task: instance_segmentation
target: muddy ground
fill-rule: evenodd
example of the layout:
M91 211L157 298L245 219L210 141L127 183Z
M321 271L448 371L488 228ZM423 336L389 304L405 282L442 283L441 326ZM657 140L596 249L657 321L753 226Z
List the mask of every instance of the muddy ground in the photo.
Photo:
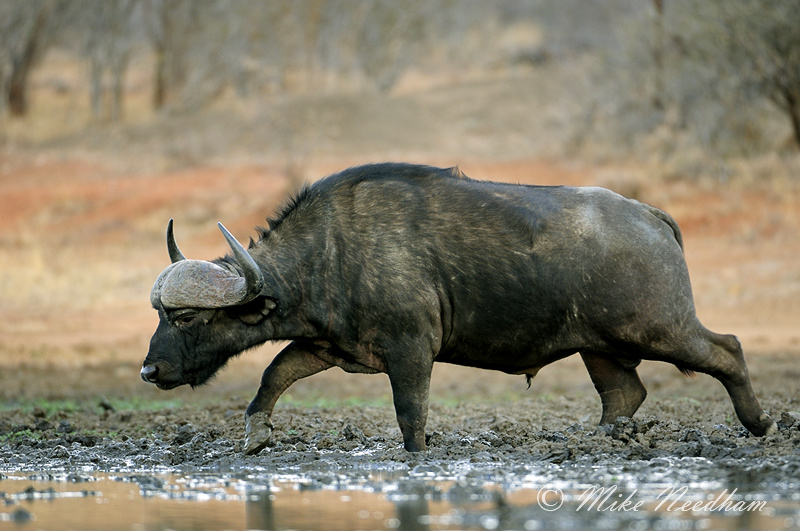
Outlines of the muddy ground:
M775 483L800 477L800 400L791 381L798 376L792 355L758 355L755 365L778 375L768 392L757 382L765 409L779 422L779 433L761 438L751 436L737 421L722 386L705 375L693 381L680 376L672 366L645 362L644 380L657 385L634 419L619 419L615 425L595 426L601 408L577 360L569 360L538 375L543 384L526 392L523 380L476 369L437 368L428 423L429 451L418 454L405 453L383 378L329 372L296 385L305 396L321 396L318 386L327 388L331 405L294 406L291 394L277 406L273 421L276 428L270 446L255 457L241 454L246 397L219 395L226 382L193 392L197 402L153 402L153 409L102 398L77 403L7 406L0 412L0 465L4 469L42 470L87 468L110 471L151 469L228 471L237 469L298 470L325 473L332 470L356 470L373 467L413 468L421 465L448 468L458 462L499 467L510 472L516 468L608 464L626 465L629 473L647 476L657 464L684 458L701 458L673 468L671 473L697 475L700 466L706 479L730 477L738 481ZM343 394L364 402L350 406ZM503 394L503 385L514 386L513 392ZM565 391L564 384L575 383L573 391ZM170 394L161 392L153 397L168 398ZM481 395L484 384L493 390ZM229 377L243 377L234 369Z
M796 398L785 396L764 400L764 404L779 420L779 433L763 438L751 437L731 416L731 406L724 395L705 400L668 398L652 400L635 419L620 419L613 425L596 427L591 416L598 413L597 397L536 396L507 403L434 403L429 411L429 450L414 455L403 450L390 405L340 405L333 407L277 407L272 444L258 455L245 457L241 452L245 399L229 399L199 407L192 405L149 411L113 410L107 402L90 411L5 410L0 415L0 463L6 474L23 471L32 479L73 484L76 495L91 496L98 473L109 472L115 480L136 484L141 496L184 500L203 499L210 486L237 484L248 490L246 528L361 529L395 527L403 529L572 529L600 525L605 528L636 529L681 525L680 529L729 528L792 529L800 519L795 496L800 469L800 405ZM672 512L659 513L652 508L664 488L689 488L692 502L719 499L718 491L738 493L735 500L768 500L766 512L682 513L691 519L678 525ZM580 510L583 490L592 485L624 489L619 497L635 495L652 503L636 512ZM48 488L29 489L6 499L10 517L22 522L37 518L48 527L42 503L19 505L20 496L48 496ZM356 511L340 501L341 494L325 497L324 492L370 492L357 514L371 514L380 506L386 522L348 521ZM157 527L182 528L202 505L182 505L175 520L159 523ZM197 525L229 529L241 514L229 501L221 523ZM280 479L305 495L277 506L287 491L271 495ZM188 479L199 490L181 491L166 471ZM312 499L316 516L291 516ZM453 507L446 512L435 517L434 507ZM553 513L545 503L560 507L565 502L564 509ZM129 516L136 508L116 508ZM515 495L539 491L535 498ZM555 499L540 497L554 491Z
M800 475L800 400L781 392L772 392L761 402L779 421L779 433L766 437L753 437L733 418L731 406L722 389L709 380L686 383L698 398L651 397L634 419L619 419L612 425L596 427L600 399L579 391L576 396L532 393L512 401L443 403L435 399L429 410L429 450L414 454L404 451L391 406L369 404L302 407L280 404L273 418L276 427L271 445L256 456L242 455L243 411L248 401L240 398L148 410L117 409L105 400L83 411L47 411L41 407L0 411L0 465L5 473L24 472L41 481L79 482L72 490L91 488L99 473L112 473L116 480L137 484L140 496L185 500L200 499L207 491L184 491L164 474L170 472L193 483L240 484L248 493L246 528L363 529L393 527L404 529L571 529L601 525L605 528L636 529L681 525L680 529L728 528L792 529L800 520L795 496ZM659 513L654 507L668 489L690 488L689 499L696 504L734 492L738 501L762 500L771 504L762 512ZM623 489L617 497L632 496L651 501L644 509L630 512L581 509L586 489L595 486ZM40 505L19 505L20 492L7 508L13 519L46 518ZM192 511L203 510L203 506L183 506L176 520L159 523L159 527L184 527ZM369 496L357 510L342 504L339 493L363 492ZM372 514L377 506L388 519L384 522L346 521L354 514ZM305 497L281 501L288 491L275 492L275 482L282 480ZM240 513L229 501L220 528L230 528ZM316 513L296 516L311 499ZM50 492L40 486L29 495ZM117 509L129 514L136 506ZM676 515L691 519L677 524Z

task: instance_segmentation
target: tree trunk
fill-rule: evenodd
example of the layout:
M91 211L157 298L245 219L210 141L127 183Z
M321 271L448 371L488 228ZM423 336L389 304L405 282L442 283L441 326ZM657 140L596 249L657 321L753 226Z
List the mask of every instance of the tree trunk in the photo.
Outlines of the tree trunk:
M787 108L791 123L793 132L794 140L797 147L800 147L800 97L787 90L785 96L787 103Z
M654 35L653 58L655 72L654 73L654 92L652 102L655 109L661 111L665 109L664 94L664 53L665 39L664 16L664 0L652 0L656 13L654 28Z
M123 104L124 98L124 74L126 70L128 62L127 52L120 57L117 57L112 69L113 80L110 116L111 121L121 121L124 115L124 108Z
M29 108L28 93L28 77L34 62L38 57L41 51L42 35L49 11L49 5L45 5L38 13L24 47L23 53L13 62L8 87L7 103L11 116L22 116L26 114Z
M165 52L162 46L156 46L156 56L154 78L153 107L155 110L159 110L165 105L166 89L166 77Z
M90 105L93 119L97 121L101 120L103 116L103 102L102 79L102 68L99 61L93 57L90 61Z

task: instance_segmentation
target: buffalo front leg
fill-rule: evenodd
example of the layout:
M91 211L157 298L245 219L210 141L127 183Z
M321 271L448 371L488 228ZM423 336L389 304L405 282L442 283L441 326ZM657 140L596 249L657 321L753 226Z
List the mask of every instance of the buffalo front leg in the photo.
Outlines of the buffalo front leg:
M397 421L401 431L405 449L410 452L426 451L425 431L428 409L428 399L432 367L432 363L427 356L422 360L415 361L414 356L409 356L398 363L390 364L387 370L391 385Z
M647 392L639 377L636 368L641 360L622 360L615 357L591 351L581 352L582 358L593 383L601 398L602 404L602 416L600 421L601 425L614 423L617 417L632 417L646 397Z
M313 352L321 348L314 345L292 342L277 355L269 366L264 371L257 394L248 407L246 413L246 429L244 449L246 454L251 455L258 453L267 446L272 429L271 416L275 405L280 395L296 381L330 368L332 364L316 356Z

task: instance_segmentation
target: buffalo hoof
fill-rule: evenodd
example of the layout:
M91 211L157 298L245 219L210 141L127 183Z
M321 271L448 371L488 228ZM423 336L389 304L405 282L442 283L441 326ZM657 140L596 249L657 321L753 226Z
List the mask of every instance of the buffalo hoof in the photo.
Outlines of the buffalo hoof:
M272 430L272 426L269 415L263 412L259 412L252 415L246 416L246 429L244 447L245 454L250 455L255 455L266 447L269 441Z
M778 432L778 427L775 421L771 419L771 418L767 413L763 413L760 417L759 420L765 423L770 422L764 431L764 435L767 436L772 435Z

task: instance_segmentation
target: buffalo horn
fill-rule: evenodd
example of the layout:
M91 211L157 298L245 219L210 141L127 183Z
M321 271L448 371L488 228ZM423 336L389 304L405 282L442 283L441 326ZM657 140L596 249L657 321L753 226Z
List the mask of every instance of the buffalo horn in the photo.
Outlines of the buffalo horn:
M252 300L260 294L264 286L264 279L261 270L253 258L226 228L221 223L217 223L220 229L228 243L238 264L242 269L247 288L246 293L238 304L242 304Z
M173 228L173 219L170 219L168 224L167 231L167 245L170 258L172 263L185 260L186 259L178 247L174 237Z

